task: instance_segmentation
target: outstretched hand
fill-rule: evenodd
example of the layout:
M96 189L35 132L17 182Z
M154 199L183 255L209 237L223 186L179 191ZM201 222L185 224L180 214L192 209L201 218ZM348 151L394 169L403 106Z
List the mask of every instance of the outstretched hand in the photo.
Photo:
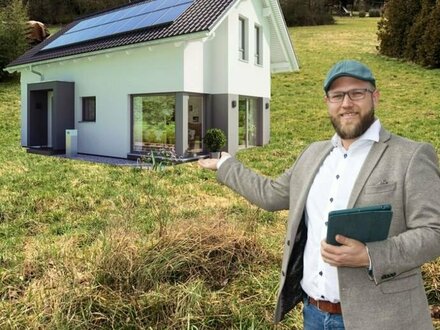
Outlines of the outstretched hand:
M225 152L221 152L221 156L220 159L211 158L203 159L199 159L198 162L199 166L205 169L216 170L217 170L218 162L222 160L224 160L232 156L229 153Z
M369 267L369 259L366 247L362 242L342 236L343 235L336 235L336 241L343 245L339 246L336 246L329 244L324 240L321 243L321 255L324 261L329 264L333 266L340 267Z
M216 159L208 158L206 159L199 159L198 162L199 166L205 169L216 170L217 170L217 164L219 160L220 159Z

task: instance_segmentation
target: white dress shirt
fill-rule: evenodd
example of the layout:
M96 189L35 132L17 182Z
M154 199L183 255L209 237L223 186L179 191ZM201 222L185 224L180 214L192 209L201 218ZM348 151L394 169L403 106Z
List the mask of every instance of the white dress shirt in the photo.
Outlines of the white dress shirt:
M331 140L334 147L321 166L311 186L306 203L306 220L308 236L304 254L304 263L303 278L301 282L302 287L306 294L315 299L336 302L340 302L337 268L324 262L321 256L320 242L326 238L328 215L330 211L347 208L352 189L362 166L374 142L378 142L381 125L377 119L363 135L351 144L348 150L343 147L339 136L335 134Z

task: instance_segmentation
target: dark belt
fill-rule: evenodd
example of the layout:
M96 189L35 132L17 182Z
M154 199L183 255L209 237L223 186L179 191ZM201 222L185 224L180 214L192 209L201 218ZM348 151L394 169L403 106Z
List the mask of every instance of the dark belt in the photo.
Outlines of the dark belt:
M340 303L332 303L328 301L322 300L316 300L310 297L308 297L308 299L309 303L317 307L321 311L333 314L342 314L341 307Z

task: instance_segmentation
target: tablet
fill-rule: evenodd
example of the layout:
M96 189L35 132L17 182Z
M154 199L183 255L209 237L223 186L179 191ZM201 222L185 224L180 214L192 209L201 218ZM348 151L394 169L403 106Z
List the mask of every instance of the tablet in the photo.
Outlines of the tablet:
M364 243L385 240L388 236L392 215L392 209L390 204L381 204L379 205L373 205L349 209L336 210L330 212L328 217L327 240L326 238L327 243L334 245L342 245L335 241L335 235L340 234L349 238L355 239Z

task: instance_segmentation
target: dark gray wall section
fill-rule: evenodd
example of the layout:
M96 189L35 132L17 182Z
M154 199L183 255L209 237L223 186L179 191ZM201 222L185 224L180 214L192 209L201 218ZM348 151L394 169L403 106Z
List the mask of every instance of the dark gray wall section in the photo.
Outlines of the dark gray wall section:
M176 129L175 130L176 137L175 148L176 154L179 156L184 155L188 147L188 103L189 95L182 93L176 93L176 102L175 125Z
M261 113L261 140L259 141L259 145L265 145L269 143L270 139L270 99L268 98L262 98Z
M46 135L46 144L47 142L47 125L45 131L41 131L41 124L37 124L44 119L34 119L38 116L37 105L37 100L45 98L45 115L47 123L47 91L53 90L53 99L52 120L51 124L52 128L52 146L54 150L61 150L65 149L65 129L74 129L74 82L53 81L51 82L45 82L28 84L28 103L27 107L28 125L27 129L28 133L28 146L37 145L32 143L38 140L41 140L43 135Z
M227 145L223 150L235 155L238 149L238 95L222 94L216 94L212 96L212 100L211 123L210 127L222 129L225 133L227 138ZM232 107L232 102L235 101L235 107Z

